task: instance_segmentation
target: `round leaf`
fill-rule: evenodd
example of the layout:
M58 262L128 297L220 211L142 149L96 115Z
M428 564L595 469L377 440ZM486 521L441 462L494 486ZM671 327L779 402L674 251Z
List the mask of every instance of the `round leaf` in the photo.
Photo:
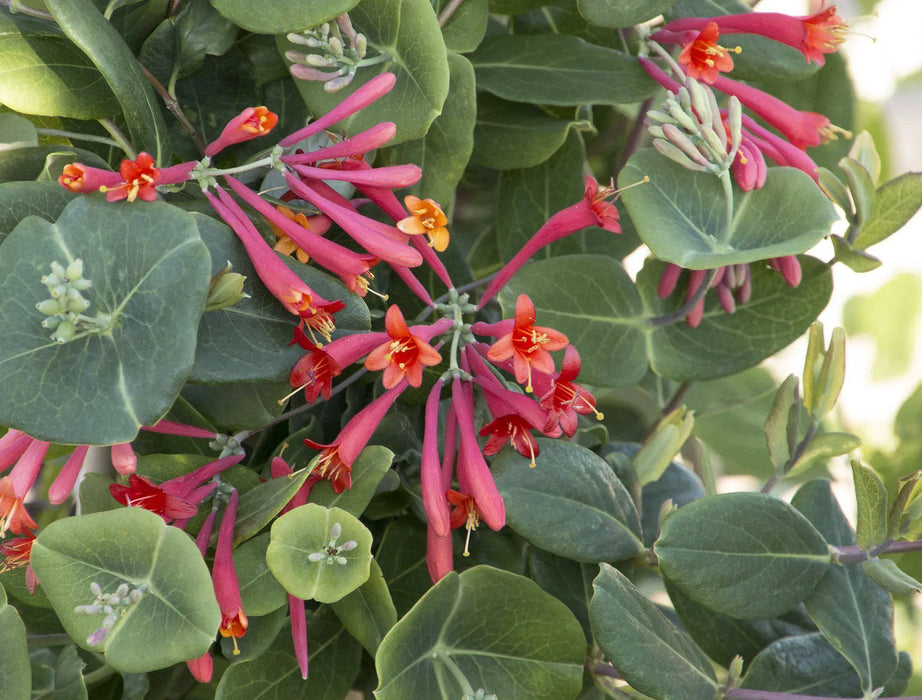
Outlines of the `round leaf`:
M245 542L234 550L234 561L240 590L242 605L248 616L265 616L287 604L287 594L268 568L266 561L266 553L269 545L270 535L266 533Z
M308 108L315 115L324 114L340 103L347 94L379 73L389 71L396 75L397 81L391 92L343 122L336 129L344 129L347 134L353 134L385 121L394 122L398 130L390 145L424 136L430 124L442 110L449 88L449 70L446 49L435 13L429 0L366 0L349 12L350 20L357 31L367 36L368 56L385 55L391 57L373 69L361 68L350 86L333 94L325 92L321 82L297 80L297 85ZM284 50L291 48L301 51L303 47L282 42Z
M358 588L368 580L370 574L372 534L353 516L340 508L327 508L314 504L307 504L288 512L272 523L271 540L266 556L270 570L287 591L298 598L332 604ZM341 528L340 537L332 538L331 532L337 522ZM338 551L349 540L357 543L353 549ZM343 565L336 557L346 558ZM322 555L313 560L310 555Z
M577 4L580 14L591 24L607 27L630 27L653 18L667 10L675 4L676 0L578 0Z
M265 34L278 34L302 30L317 26L350 10L357 4L357 0L314 0L307 2L300 0L262 0L258 4L248 0L211 0L211 4L224 16L248 31Z
M379 646L376 661L379 685L375 692L377 700L404 700L414 698L460 697L464 692L450 669L454 667L468 679L474 690L481 688L505 700L526 700L575 698L580 691L585 647L585 640L579 623L563 604L543 591L532 581L518 575L479 565L460 574L452 572L431 589L390 631Z
M0 586L0 661L0 697L18 698L29 697L32 684L30 664L25 627L16 609L8 605L6 594L2 586Z
M651 183L624 191L622 198L640 237L657 258L691 269L707 269L730 264L746 263L805 252L829 233L831 225L838 217L830 201L806 174L794 168L771 168L763 189L744 192L733 186L733 217L728 222L725 193L717 176L685 169L651 149L643 149L633 155L619 175L619 186L624 187L649 176Z
M58 520L45 528L33 545L31 559L34 570L69 635L82 648L104 652L108 663L121 672L142 673L201 656L212 643L220 622L220 615L209 571L193 541L183 531L165 525L161 517L139 508L125 508L119 510ZM104 593L114 593L120 584L127 583L133 588L144 584L148 588L140 600L123 614L107 637L98 645L90 645L86 639L100 627L104 614L88 615L74 613L75 606L93 604L94 596L89 587L92 582L98 583Z
M66 443L108 444L132 441L141 425L152 425L170 408L191 368L196 342L196 330L208 285L210 261L191 216L163 202L108 203L97 197L81 197L70 202L54 225L33 216L22 221L4 242L0 265L0 374L6 397L0 410L0 423L12 425L44 440ZM41 324L44 317L34 306L49 295L41 280L54 260L66 265L79 257L84 263L84 276L94 283L83 295L92 303L85 314L112 314L114 321L111 330L59 345Z
M505 449L493 460L493 471L497 486L505 502L507 523L512 529L537 547L572 560L587 562L615 561L632 557L643 550L638 515L631 497L607 463L591 451L575 443L539 438L540 454L533 469L528 467L528 460L511 449Z
M655 548L663 576L694 600L714 610L742 619L753 619L773 617L788 611L806 598L829 568L830 556L826 542L809 521L788 504L768 495L749 493L730 493L694 500L666 519Z

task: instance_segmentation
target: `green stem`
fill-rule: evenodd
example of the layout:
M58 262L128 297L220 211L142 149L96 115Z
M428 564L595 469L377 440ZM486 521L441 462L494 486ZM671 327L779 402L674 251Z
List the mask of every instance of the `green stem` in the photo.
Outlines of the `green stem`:
M56 129L44 128L36 128L36 132L42 135L63 137L73 140L81 140L100 143L122 149L121 144L111 138Z
M454 324L452 331L452 337L450 350L449 367L449 372L455 372L461 369L458 363L458 353L463 326L463 318L459 307L455 306L453 310Z
M4 6L9 7L12 14L18 13L46 20L54 21L54 17L51 13L41 10L32 8L22 4L21 0L0 0L0 6Z
M359 68L374 65L392 60L392 55L385 53L374 57L362 59L355 64L357 68Z
M102 681L114 675L117 671L107 664L83 676L84 683L88 686Z
M473 697L475 692L470 683L458 666L454 662L448 653L444 652L435 652L434 657L446 667L461 687L462 695Z
M204 169L201 173L201 177L217 177L225 175L230 175L245 172L259 168L273 165L274 161L274 156L268 156L266 157L243 165L225 169L209 168Z
M41 647L62 646L74 643L69 635L61 633L62 634L33 634L27 635L27 642L30 647Z
M98 121L113 138L121 149L125 152L129 159L134 160L137 156L137 152L126 136L113 121L107 119L103 119Z
M729 168L720 173L719 178L724 191L726 211L726 225L722 234L718 239L718 242L723 245L727 245L729 241L733 228L734 201L731 178Z

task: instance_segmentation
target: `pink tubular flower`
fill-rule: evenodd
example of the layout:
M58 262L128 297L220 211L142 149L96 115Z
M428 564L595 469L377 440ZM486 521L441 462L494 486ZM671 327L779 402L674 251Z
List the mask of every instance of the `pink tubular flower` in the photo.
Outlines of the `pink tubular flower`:
M483 519L492 530L500 530L505 524L505 508L503 500L496 487L494 480L477 443L477 438L473 421L473 407L470 399L461 386L460 380L455 378L452 385L452 404L457 420L460 438L457 466L458 479L464 490L475 498Z
M197 438L214 439L216 435L215 431L179 423L172 421L162 419L152 426L141 426L141 430L156 433Z
M137 466L137 457L130 443L122 443L111 446L111 458L113 466L118 473L124 475L134 474Z
M482 308L537 251L551 243L589 226L597 226L614 233L621 233L617 209L609 199L614 193L613 188L600 186L596 180L590 176L586 176L584 197L578 202L554 214L501 270L488 286L479 301L478 308Z
M36 480L45 456L51 444L31 437L31 442L16 463L9 475L0 479L0 538L9 530L15 534L20 534L28 528L33 530L38 527L26 510L23 502Z
M117 172L86 166L80 163L72 163L65 166L58 180L59 184L66 189L78 193L86 193L98 191L101 187L110 188L122 181L122 176Z
M407 381L402 381L387 391L359 412L344 426L335 440L327 446L305 438L304 443L314 449L322 450L313 474L329 480L335 493L339 494L351 488L352 483L351 470L353 464L367 444L374 432L397 398L408 386Z
M290 620L294 650L303 679L307 680L309 669L309 659L305 609L305 601L288 593Z
M362 247L374 256L395 266L410 267L417 267L423 262L420 253L407 244L408 237L395 228L361 215L349 206L333 201L341 198L321 182L312 182L310 187L291 173L286 173L285 178L292 191L300 198L314 205L335 222ZM321 194L323 189L330 197Z
M311 490L314 485L323 479L310 475L295 494L281 510L279 514L283 514L299 506L306 504ZM288 477L293 474L293 470L281 456L272 457L270 464L270 473L273 479L284 478Z
M447 537L450 532L448 504L446 500L439 460L438 446L439 406L443 384L441 380L435 382L428 396L424 413L424 430L422 447L420 480L423 504L427 515L429 526L438 537Z
M747 115L743 115L742 120L745 136L762 152L778 165L792 167L799 169L818 182L818 166L804 151L761 126Z
M219 632L222 637L233 637L234 654L239 655L236 639L244 635L248 626L248 620L242 608L239 585L232 557L234 525L236 518L239 493L234 489L229 498L220 526L212 572L215 594L222 616Z
M167 522L174 519L187 519L197 514L198 507L178 496L170 494L147 478L137 474L131 474L129 478L129 485L115 484L109 484L110 495L118 502L130 507L140 507L160 515Z
M512 358L517 382L526 384L526 392L532 393L532 370L548 374L554 371L554 364L549 352L565 348L569 341L565 335L551 328L535 326L534 322L536 318L534 306L529 297L523 294L517 300L514 320L501 321L495 324L476 323L472 328L473 333L492 336L500 338L489 350L487 357L492 363Z
M364 364L365 368L374 371L384 370L382 382L386 389L390 389L405 379L410 386L419 387L422 382L422 374L424 366L435 366L441 362L441 355L427 342L446 330L454 323L449 319L443 319L430 326L415 326L411 333L398 306L390 305L385 317L385 327L390 340L376 347L368 356Z
M782 133L791 143L799 148L817 146L836 137L836 133L843 131L833 126L825 115L807 111L799 111L778 98L755 88L719 75L713 82L713 87L727 94L736 96L740 102Z
M306 179L346 181L356 185L368 185L392 189L408 187L418 182L422 174L421 169L414 164L399 165L378 167L365 170L350 170L302 165L292 165L291 167Z
M452 538L450 534L440 536L430 524L427 528L427 540L426 559L428 572L434 585L442 578L453 570L453 551Z
M89 449L88 445L78 445L70 456L50 487L48 493L50 503L56 505L64 502L73 490L75 484L85 460L86 455Z
M358 88L333 109L329 112L303 128L291 134L280 141L280 145L284 147L292 145L312 135L320 132L359 111L389 92L393 87L396 81L396 76L391 73L382 73Z
M0 556L4 559L0 563L0 574L26 565L25 580L26 586L30 594L34 594L37 580L30 562L31 549L36 537L31 531L25 530L22 537L13 538L0 542Z
M802 278L802 270L799 261L795 255L791 255L771 259L767 262L771 268L781 273L783 278L790 287L794 288L798 286Z
M345 307L342 301L326 301L315 292L283 262L260 235L239 206L222 188L217 187L218 199L209 192L205 192L206 197L218 213L231 227L244 245L258 275L270 292L292 313L300 318L302 324L329 340L335 328L333 314Z
M200 683L209 683L213 676L213 660L211 656L210 651L206 651L201 657L186 661L187 668L196 680Z
M125 199L130 202L138 198L147 201L154 201L156 197L156 185L160 183L161 176L159 171L154 165L154 158L146 152L141 152L134 161L127 159L122 161L119 170L122 181L113 185L101 185L98 189L106 194L107 201L113 202Z
M248 187L235 178L227 176L225 179L234 192L266 218L270 223L278 228L318 264L340 277L349 289L364 297L367 292L372 276L369 269L378 262L378 258L354 252L307 229L296 221L287 217L266 202Z
M757 12L718 16L710 18L682 18L670 22L664 29L675 31L699 29L707 23L715 23L723 34L742 33L757 34L792 47L802 52L807 62L813 62L821 66L825 63L823 54L834 53L844 41L848 26L836 13L836 6L833 5L812 15L804 17L796 17L780 13L766 12Z
M205 152L206 156L212 157L228 146L250 140L266 134L274 128L278 121L278 116L263 106L247 108L228 122L219 137L207 146Z
M724 311L730 314L734 313L737 303L744 304L750 299L752 289L750 269L748 263L719 267L708 288L716 288L719 302ZM662 274L658 288L658 297L664 298L670 295L675 288L682 269L670 263ZM691 270L686 293L686 302L691 300L704 282L708 270ZM703 318L706 299L703 295L686 316L686 324L693 328L698 326Z
M734 179L741 190L748 191L759 189L764 185L767 178L767 166L761 151L749 137L744 136L735 156L731 169Z
M382 122L364 131L325 147L312 151L282 156L281 161L289 165L316 164L325 160L345 158L356 158L382 146L396 134L396 125L391 122Z

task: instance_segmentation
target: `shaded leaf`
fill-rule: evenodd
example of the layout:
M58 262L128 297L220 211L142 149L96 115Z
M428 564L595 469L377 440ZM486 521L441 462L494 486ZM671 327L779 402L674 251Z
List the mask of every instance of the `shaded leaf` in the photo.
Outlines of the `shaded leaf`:
M352 636L356 638L373 658L381 641L397 621L397 613L380 567L376 561L372 560L369 579L357 589L338 601L333 602L331 606L334 612Z

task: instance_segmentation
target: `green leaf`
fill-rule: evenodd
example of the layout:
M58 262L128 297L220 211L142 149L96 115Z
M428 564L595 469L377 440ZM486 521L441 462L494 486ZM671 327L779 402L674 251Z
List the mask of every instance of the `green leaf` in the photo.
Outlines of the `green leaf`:
M595 564L583 564L531 547L528 553L528 574L545 591L564 603L579 621L587 638L593 638L589 619L588 606L593 594L592 582L599 575L599 567Z
M117 31L96 8L92 0L47 0L46 5L60 28L90 59L100 71L120 104L135 149L150 153L158 164L167 164L170 156L169 139L159 101L131 51Z
M826 542L817 530L794 508L772 496L750 493L730 493L694 500L667 518L655 547L662 575L692 599L716 611L743 619L755 619L773 617L788 611L806 598L829 568L830 557Z
M87 664L79 657L75 646L69 644L60 653L55 671L54 684L54 698L62 700L86 700L88 693L82 672Z
M473 150L473 132L476 115L476 96L474 72L467 58L449 52L450 86L441 115L435 119L424 137L379 151L375 165L391 165L405 163L414 163L422 168L423 174L419 182L407 190L411 193L422 198L432 198L447 210L453 201L455 188L460 180ZM461 9L469 5L465 1Z
M830 238L833 244L836 262L841 262L854 271L859 273L868 272L878 268L883 262L872 255L856 249L845 239L840 236L832 235Z
M874 558L860 563L864 573L879 586L885 590L895 595L910 595L915 592L922 590L922 583L899 568L893 560Z
M877 473L871 468L862 464L859 460L852 460L851 464L857 504L857 544L867 550L883 542L888 537L888 526L887 519L888 497L887 490Z
M449 52L467 53L475 50L483 39L487 28L489 14L488 7L488 0L466 0L456 9L442 29L444 39ZM448 4L447 0L433 0L435 13L439 16ZM451 61L451 53L449 53L449 61Z
M23 16L0 15L0 102L14 111L31 114L80 119L95 119L110 118L118 112L118 103L97 69L77 47L67 40L53 24Z
M54 225L34 216L24 220L3 243L4 254L0 260L0 319L5 330L0 339L0 377L8 397L0 411L0 423L15 426L38 438L64 443L107 444L132 441L141 425L152 425L169 409L191 367L195 343L195 332L207 292L209 256L189 215L163 202L108 203L96 197L81 197L70 202ZM84 295L91 303L88 314L112 314L114 321L110 330L58 345L41 324L44 317L34 306L49 295L41 279L55 259L65 265L78 258L84 261L84 276L94 282Z
M29 698L32 685L32 678L26 636L26 629L16 609L8 605L5 590L0 585L0 645L2 660L0 667L0 697L19 698Z
M340 508L357 517L362 514L374 495L381 480L388 471L394 459L394 453L385 447L373 445L363 450L352 466L352 487L339 494L335 493L329 480L325 480L315 485L311 491L311 502L328 507Z
M843 170L854 206L855 224L860 227L874 215L876 209L877 195L874 182L865 167L852 158L846 157L839 160L839 167Z
M434 119L441 113L449 88L449 69L445 45L437 19L429 0L365 0L349 12L350 20L357 31L367 36L368 56L389 55L389 59L371 68L360 69L349 87L332 94L326 93L321 82L299 80L295 81L308 108L316 117L329 111L356 88L382 72L393 72L398 80L391 92L337 126L350 135L386 121L396 123L397 131L391 145L423 137ZM279 39L283 49L304 49Z
M397 623L397 613L380 567L376 561L372 560L370 575L367 581L351 593L331 605L334 612L352 636L356 638L373 658L386 633Z
M637 383L646 372L647 363L640 319L642 308L634 285L618 261L603 256L573 255L535 262L520 270L500 293L499 300L507 317L512 316L518 294L527 294L534 303L539 324L562 331L579 351L582 365L579 381L598 386L630 386Z
M698 498L704 497L705 493L700 478L676 462L671 462L658 480L644 485L641 492L641 519L644 547L651 547L659 535L659 517L662 506L668 500L677 507L681 507ZM635 453L638 446L625 442L619 450L629 454L624 448L630 446L634 447Z
M510 260L555 213L580 201L584 194L584 178L585 150L579 133L570 131L563 146L541 164L528 169L504 170L499 173L498 198L496 217L497 247L503 259ZM535 259L546 259L553 256L549 245L536 253ZM615 234L606 233L613 238Z
M211 0L212 5L225 17L248 31L263 34L281 34L289 32L298 32L321 24L351 10L359 0L316 0L306 3L301 0L264 0L257 4L244 0Z
M788 376L779 388L777 392L770 412L764 423L764 429L769 455L776 472L780 473L791 457L788 436L788 429L792 409L799 408L800 400L798 389L799 383L797 376L792 374Z
M831 295L832 281L829 268L817 260L805 256L799 258L804 275L798 288L790 288L780 275L765 266L751 266L753 295L747 303L738 306L732 316L723 310L714 294L708 296L703 319L697 328L690 328L683 322L653 328L650 332L648 347L652 369L659 375L679 381L710 379L736 373L755 365L791 343L805 331L826 305ZM684 284L667 299L658 299L657 286L665 266L661 261L647 260L637 279L637 285L648 315L663 315L676 310L684 303Z
M271 527L271 540L266 557L270 570L289 593L303 599L329 603L339 600L358 588L369 579L372 534L351 514L338 508L328 508L312 503L294 509L277 519ZM350 541L358 543L353 549L333 554L327 551L327 547L334 549ZM342 529L339 537L332 537L332 530L337 522ZM347 560L344 565L326 555L343 557ZM318 553L325 556L315 561L311 560L310 556Z
M32 122L20 115L12 112L0 113L0 151L5 151L28 147L38 147L38 135Z
M209 572L195 543L184 532L167 526L159 516L139 508L126 508L110 512L72 517L57 521L43 529L32 548L31 563L67 632L81 648L102 651L110 665L121 671L139 673L161 668L202 655L212 643L220 622L220 615ZM89 585L97 582L105 593L113 593L122 582L134 587L144 584L148 587L140 601L121 617L107 637L98 645L90 646L86 640L101 624L103 615L85 615L74 612L74 607L92 603L94 598Z
M478 98L478 112L474 135L474 146L471 158L473 163L500 170L530 168L541 164L563 145L571 128L581 129L590 128L589 122L559 119L534 106L504 101L486 94L480 94Z
M294 652L291 634L282 631L268 650L252 660L232 665L221 677L215 696L217 700L342 700L352 687L359 670L362 651L360 646L342 626L327 607L308 615L307 624L309 639L309 677L303 680Z
M244 602L243 607L248 619L248 624L245 635L241 638L227 637L221 637L219 641L222 655L233 665L258 658L270 647L277 637L290 637L286 630L289 626L288 611L288 606L284 605L265 615L257 616L251 613ZM234 562L239 576L238 550L234 551ZM288 602L287 594L281 589L286 603ZM281 632L284 627L287 632Z
M675 626L617 570L606 564L602 564L601 571L593 584L594 594L589 609L594 638L606 656L633 688L651 697L667 700L686 698L710 698L716 696L718 685L709 660L688 635Z
M807 629L781 619L743 620L715 612L689 598L667 581L666 590L683 627L708 656L724 667L729 667L735 656L740 656L749 663L766 646L783 637L806 633Z
M58 218L68 203L77 196L61 187L56 183L42 182L0 182L0 241L4 240L7 234L13 230L19 222L32 214L52 221Z
M224 309L203 313L198 332L195 363L189 381L205 383L224 383L272 381L287 381L291 368L305 352L298 345L289 345L297 319L283 307L261 282L241 243L228 226L204 214L192 213L199 231L211 255L213 276L230 262L234 272L245 276L244 290L250 297ZM367 307L359 296L325 273L286 257L284 262L324 298L342 300L347 306L336 314L337 337L350 333L368 331L370 324Z
M754 658L740 687L773 692L816 696L855 697L862 695L859 678L847 660L838 653L820 633L814 633L788 637L778 640L767 647Z
M892 630L893 604L890 595L867 576L859 563L831 567L814 591L804 600L807 610L819 629L836 650L848 659L860 676L865 695L884 685L897 667L897 655ZM850 546L855 544L855 536L833 495L828 480L811 481L799 489L792 502L817 528L831 545Z
M493 461L493 472L497 487L505 502L507 525L531 543L549 552L581 562L616 561L633 557L643 550L638 514L631 497L607 463L590 450L569 442L538 438L540 453L532 470L528 466L528 460L511 449L504 449Z
M819 435L813 439L800 457L792 465L786 476L795 476L803 473L817 462L827 460L832 457L848 453L858 448L861 444L861 440L856 436L846 433L831 432Z
M266 562L266 554L271 536L267 533L248 540L234 550L234 559L241 596L242 606L248 616L259 616L266 615L284 606L287 602L287 593L271 573Z
M591 24L607 27L630 27L654 18L669 9L677 0L578 0L577 4L580 14Z
M0 151L0 180L7 185L27 185L36 180L41 181L43 185L49 186L53 183L59 190L73 196L79 196L59 186L56 181L65 164L76 161L91 167L109 168L108 163L94 153L83 149L57 144L19 148L9 151ZM57 168L61 168L56 173L50 171ZM3 234L12 229L11 225Z
M770 168L765 185L760 189L744 192L733 186L732 218L728 219L725 193L716 175L688 170L650 149L642 149L631 157L617 179L620 188L649 176L651 183L624 191L622 199L639 235L658 259L692 269L707 269L737 263L747 263L804 252L822 239L838 217L830 201L806 174L794 168Z
M264 424L282 412L284 402L278 402L292 390L288 383L272 382L274 383L248 383L212 385L185 385L182 396L212 424L220 427L228 433L243 429L251 429Z
M555 34L507 35L486 38L470 57L476 73L478 86L504 99L520 102L566 106L581 106L585 104L610 104L638 102L654 94L656 87L636 60L627 54L586 42L578 37Z
M432 585L428 572L425 554L427 537L426 527L413 517L400 517L392 520L385 530L376 554L376 560L380 565L399 616L405 614Z
M479 565L460 574L451 572L436 584L390 631L380 645L375 659L379 683L374 695L380 700L419 698L460 697L464 691L458 682L456 672L467 678L472 686L507 700L562 699L576 697L581 686L585 641L578 622L562 603L545 593L533 581L517 575Z
M876 207L873 214L863 226L854 244L856 248L863 250L883 240L899 230L917 213L922 205L922 173L906 173L883 184L877 191Z
M247 491L241 495L234 531L234 543L238 544L251 538L268 524L294 496L306 480L310 473L310 469L302 469L290 475L268 480Z

